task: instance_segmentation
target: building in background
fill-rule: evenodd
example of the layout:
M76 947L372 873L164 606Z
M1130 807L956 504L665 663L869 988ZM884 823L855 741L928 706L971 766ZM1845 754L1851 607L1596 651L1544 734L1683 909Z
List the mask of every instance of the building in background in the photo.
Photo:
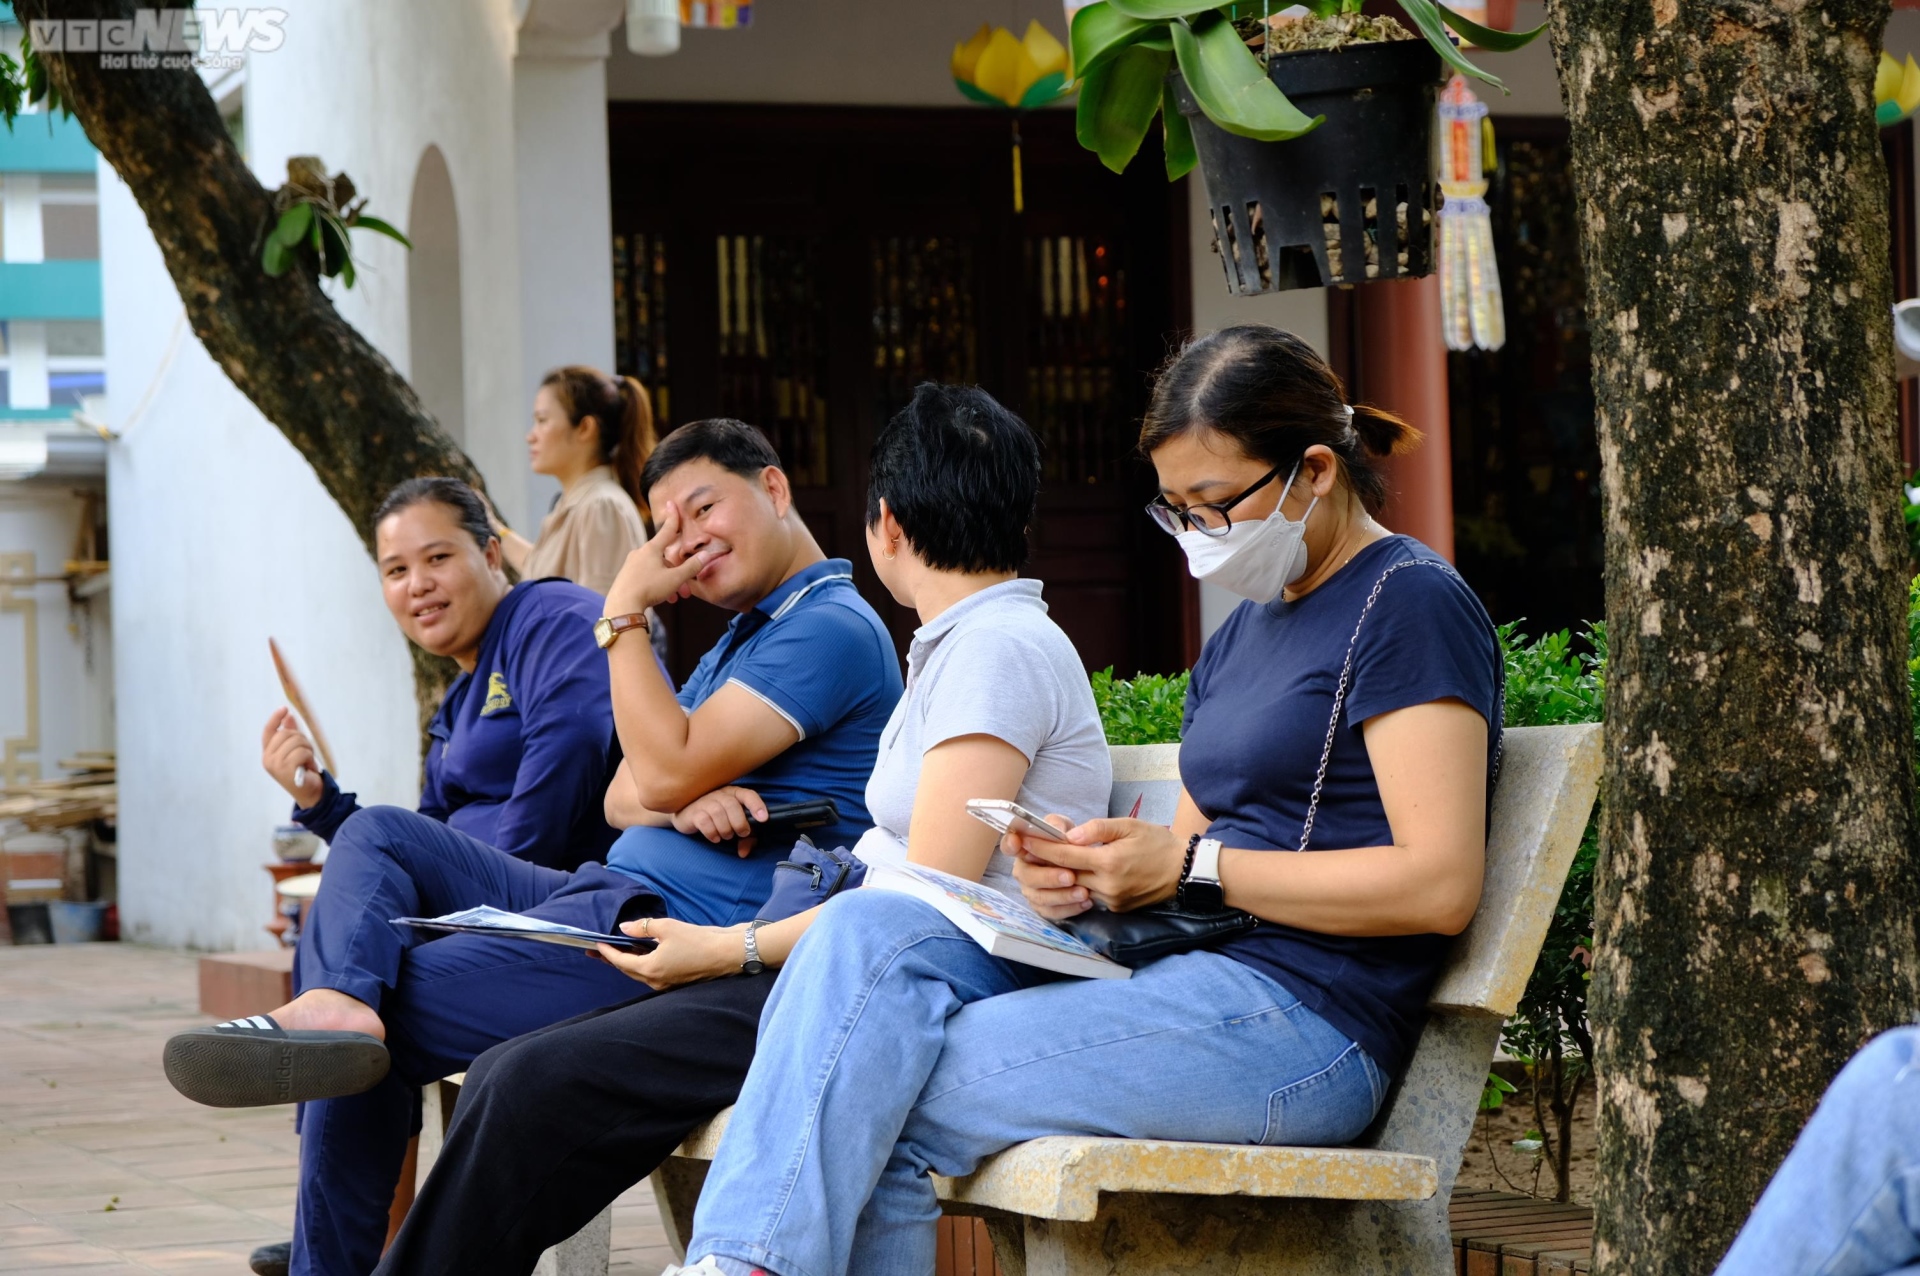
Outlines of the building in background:
M76 817L66 828L30 830L16 811L26 786L67 777L67 762L89 752L88 767L110 769L115 736L105 487L106 443L90 424L104 408L105 379L96 154L76 121L39 113L21 116L11 134L0 129L0 847L23 863L63 840L72 843L78 874L71 882L38 893L86 897L112 890L112 871L88 872L93 820ZM17 53L18 31L8 7L0 3L0 50ZM0 856L0 877L12 860Z

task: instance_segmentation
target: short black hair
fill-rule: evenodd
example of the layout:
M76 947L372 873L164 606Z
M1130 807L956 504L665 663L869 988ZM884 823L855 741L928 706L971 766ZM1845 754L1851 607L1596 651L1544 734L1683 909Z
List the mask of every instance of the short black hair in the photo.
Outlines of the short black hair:
M460 524L483 551L495 535L484 503L469 485L458 479L440 476L407 479L390 490L377 508L372 518L372 526L376 534L380 525L390 516L422 503L436 503L452 511Z
M765 467L783 468L776 450L761 431L739 419L711 418L687 423L674 430L661 440L649 456L641 475L641 491L648 494L671 471L688 462L704 459L745 478L756 478Z
M979 387L923 383L916 388L912 400L881 429L872 450L866 524L877 524L883 498L917 554L931 568L954 571L1015 571L1027 560L1028 532L1034 518L1040 479L1039 441L1027 424Z

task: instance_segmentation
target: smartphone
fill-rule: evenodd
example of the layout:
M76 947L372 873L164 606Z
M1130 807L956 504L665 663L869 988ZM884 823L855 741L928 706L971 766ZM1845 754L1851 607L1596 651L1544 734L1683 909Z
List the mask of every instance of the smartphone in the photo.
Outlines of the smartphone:
M969 814L1003 834L1012 831L1046 841L1063 842L1067 840L1063 833L1040 817L1013 801L989 799L971 799L965 805Z
M748 819L756 839L776 839L794 837L811 830L839 823L839 817L836 804L831 799L814 799L782 804L768 804L766 821Z

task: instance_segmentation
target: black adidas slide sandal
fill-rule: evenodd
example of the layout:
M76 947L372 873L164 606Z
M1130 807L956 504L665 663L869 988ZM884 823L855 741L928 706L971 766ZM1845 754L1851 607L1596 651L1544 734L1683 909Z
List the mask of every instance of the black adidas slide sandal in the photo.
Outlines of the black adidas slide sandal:
M268 1016L258 1015L174 1035L166 1044L162 1061L167 1079L180 1094L199 1103L217 1107L266 1106L348 1096L369 1090L388 1074L389 1053L378 1037L352 1032L283 1029Z

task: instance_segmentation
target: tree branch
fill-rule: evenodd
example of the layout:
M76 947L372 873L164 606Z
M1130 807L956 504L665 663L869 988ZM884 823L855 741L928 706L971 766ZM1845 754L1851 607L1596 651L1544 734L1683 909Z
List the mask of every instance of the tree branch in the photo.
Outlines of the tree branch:
M448 434L426 413L410 386L375 347L338 313L317 282L299 270L270 278L260 265L261 240L272 215L271 195L248 168L202 80L192 69L104 69L99 54L40 52L47 72L93 143L127 184L147 220L197 337L233 383L301 452L372 552L371 514L386 491L405 478L449 474L482 489L483 479ZM14 7L21 19L131 19L135 0L18 0Z

